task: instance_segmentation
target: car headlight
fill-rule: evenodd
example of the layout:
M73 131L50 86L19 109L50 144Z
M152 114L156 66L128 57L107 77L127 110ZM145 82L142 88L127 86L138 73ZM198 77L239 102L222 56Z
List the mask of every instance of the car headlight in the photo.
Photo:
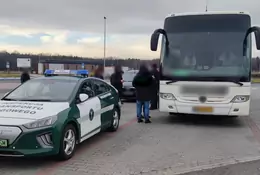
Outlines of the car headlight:
M248 101L250 97L248 96L250 95L238 95L234 97L231 102L236 103L240 103Z
M49 126L53 124L54 124L57 119L57 116L53 116L49 117L35 121L24 125L27 129L32 129L44 127Z
M160 93L160 97L166 100L176 100L176 99L173 94L169 93Z

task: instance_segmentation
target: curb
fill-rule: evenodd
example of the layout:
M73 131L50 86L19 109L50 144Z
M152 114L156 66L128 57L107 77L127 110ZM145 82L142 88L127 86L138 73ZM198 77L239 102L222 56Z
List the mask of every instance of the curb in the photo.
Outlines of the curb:
M0 77L0 80L19 80L21 78L15 77L9 77L3 78L5 77Z

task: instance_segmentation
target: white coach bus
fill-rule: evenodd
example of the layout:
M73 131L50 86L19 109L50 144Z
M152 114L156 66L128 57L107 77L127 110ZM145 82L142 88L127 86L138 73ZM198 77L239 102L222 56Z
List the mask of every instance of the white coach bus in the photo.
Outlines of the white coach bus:
M242 12L229 13L217 12L207 12L203 13L198 13L176 14L168 16L164 22L164 28L155 30L151 37L151 41L150 45L152 52L157 50L159 35L163 35L161 47L160 61L160 87L159 110L163 112L168 112L171 114L198 114L236 116L249 115L250 105L251 77L251 62L252 54L251 33L255 33L256 45L257 49L260 50L260 27L251 27L251 19L250 15Z

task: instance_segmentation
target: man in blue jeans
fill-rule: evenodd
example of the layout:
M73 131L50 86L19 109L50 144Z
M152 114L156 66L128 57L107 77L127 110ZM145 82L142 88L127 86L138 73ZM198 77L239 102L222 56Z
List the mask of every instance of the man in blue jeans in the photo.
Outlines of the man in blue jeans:
M147 103L146 105L144 102L140 104L142 105L141 109L142 108L141 118L144 119L145 119L144 116L146 112L147 107ZM150 100L148 105L149 105L150 108ZM150 118L151 118L150 114L149 117ZM150 113L150 112L149 111L149 113Z
M144 115L145 111L144 104L142 104L142 111L143 109L142 113L143 111L142 115L142 119L144 119ZM151 100L149 103L149 106L151 106ZM149 117L150 118L151 118L150 114ZM150 108L150 110L151 110L151 109Z
M145 123L151 123L150 119L149 118L149 111L151 96L152 91L151 91L154 79L153 79L152 75L149 71L147 67L145 65L141 65L139 71L135 77L132 83L134 85L132 86L136 88L136 101L137 99L136 106L136 112L138 120L138 124L139 123L143 122L142 117L142 111L144 107L144 113Z

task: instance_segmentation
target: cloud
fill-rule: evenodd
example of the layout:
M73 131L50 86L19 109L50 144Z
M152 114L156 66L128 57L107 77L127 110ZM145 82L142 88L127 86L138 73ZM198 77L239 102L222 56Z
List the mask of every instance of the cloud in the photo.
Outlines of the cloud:
M41 40L43 44L65 44L67 40L68 34L68 32L61 32L61 33L54 35L45 35L40 37L40 41Z
M46 36L41 36L40 39L42 42L43 43L50 43L52 41L52 37L48 35L44 35Z
M101 41L101 37L91 37L93 38L89 37L85 37L87 38L82 38L77 40L77 42L81 44L92 43L97 43Z
M134 0L129 1L115 0L76 0L57 0L53 1L49 0L41 1L29 0L23 1L15 0L5 1L5 5L1 6L0 9L1 23L23 27L34 26L38 28L54 28L63 30L80 31L95 33L103 33L103 17L107 15L107 28L109 33L114 34L123 33L146 34L150 32L155 28L162 26L164 18L170 13L189 12L201 12L205 11L205 0ZM260 11L256 8L260 6L260 0L254 0L247 1L243 0L217 0L208 0L208 11L248 11L253 15L253 23L260 24Z
M11 0L5 2L0 8L0 38L7 36L20 36L31 41L38 40L39 44L21 44L21 42L7 41L3 39L0 42L0 49L5 50L15 50L27 52L39 53L44 52L66 54L72 54L86 56L103 56L103 42L104 21L103 17L106 16L107 32L107 56L131 57L152 58L159 56L159 51L155 52L151 52L149 48L149 42L151 33L157 28L163 27L163 23L165 18L168 14L184 12L201 12L205 11L205 0L134 0L130 1L114 0L79 0L75 1L71 0L57 0L53 1L49 0L42 1L28 0L24 1L18 0ZM248 11L252 17L252 25L260 24L260 11L256 8L260 6L260 0L254 0L246 1L244 0L208 0L208 11ZM260 55L260 52L254 49L252 53Z
M12 35L21 36L28 37L28 38L32 37L33 34L37 34L38 33L32 30L22 29L17 29L17 28L6 25L0 25L0 34L3 35Z

